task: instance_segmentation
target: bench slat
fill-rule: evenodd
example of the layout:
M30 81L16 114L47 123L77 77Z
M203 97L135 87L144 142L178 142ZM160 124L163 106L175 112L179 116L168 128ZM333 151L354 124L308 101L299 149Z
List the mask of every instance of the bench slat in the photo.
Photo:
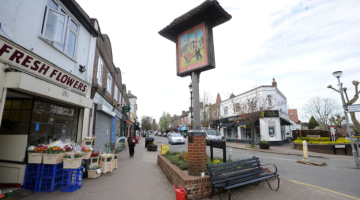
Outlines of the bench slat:
M244 172L250 172L258 170L262 170L261 166L260 168L256 167L257 168L251 167L243 167L245 168L240 168L242 169L238 171L240 172L235 172L231 174L238 175L244 174ZM224 173L222 174L220 174L216 176L212 176L210 180L213 181L220 179L224 178L223 177L223 174L226 174Z
M248 165L258 164L260 162L258 161L251 161L253 162L248 162L236 164L228 165L217 168L212 168L211 171L215 173L219 171L223 171L229 168L233 168L240 167Z
M274 177L278 176L278 174L269 174L267 175L259 178L248 180L247 181L236 184L230 185L231 186L226 186L225 189L228 189L226 190L238 187L244 185L256 182L263 180L264 180Z
M247 162L253 160L258 160L258 157L253 157L255 158L246 159L237 161L229 162L224 163L215 165L210 165L206 166L209 168L207 169L215 168L228 165L239 163L243 162Z
M219 175L233 172L237 171L241 171L241 170L245 169L245 167L239 166L227 166L229 167L225 167L220 170L214 171L212 171L213 175L215 176ZM247 169L250 168L258 168L258 166L256 162L254 163L248 163L246 167ZM237 167L241 167L242 168L237 168Z
M255 179L261 178L261 177L265 175L260 176L262 175L259 174L255 174L257 175L254 175L246 177L236 180L230 181L228 182L228 186L226 187L229 187L233 185L248 181ZM226 183L222 183L220 184L213 185L216 187L225 187Z
M264 170L253 170L249 171L249 173L242 175L239 176L238 174L237 176L228 178L228 180L235 180L250 176L254 176L255 175L264 173ZM224 183L222 182L227 182L226 178L224 176L223 179L212 181L213 184Z

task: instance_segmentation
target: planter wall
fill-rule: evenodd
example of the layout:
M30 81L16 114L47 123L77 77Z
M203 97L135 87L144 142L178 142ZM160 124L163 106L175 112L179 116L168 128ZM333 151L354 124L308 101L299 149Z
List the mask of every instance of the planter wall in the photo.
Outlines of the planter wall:
M186 191L187 195L187 199L198 199L210 196L212 187L210 180L210 177L207 175L203 178L199 176L190 176L173 164L167 159L163 156L162 155L158 155L158 164L168 178L175 186L179 186L183 187Z
M308 144L308 151L320 153L330 154L334 154L334 144ZM352 156L352 151L351 144L347 143L348 144L336 144L337 145L345 145L345 148L337 148L336 151L336 155L346 155L345 153L345 149L346 147L347 154L348 156ZM296 149L303 150L303 145L301 144L296 144L295 142L294 147Z

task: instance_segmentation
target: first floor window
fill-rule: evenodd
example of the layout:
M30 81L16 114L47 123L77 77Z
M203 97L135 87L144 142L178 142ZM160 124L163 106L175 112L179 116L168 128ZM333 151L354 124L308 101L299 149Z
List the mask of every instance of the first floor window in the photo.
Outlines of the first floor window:
M274 136L275 134L275 128L273 127L269 127L269 134L270 136Z
M227 115L228 113L228 108L226 106L224 109L224 114Z
M109 71L108 75L107 86L107 90L111 95L112 93L112 77Z
M72 58L75 58L76 45L77 43L79 30L79 26L67 13L63 8L58 5L55 1L51 0L47 0L43 22L43 26L41 32L41 36L48 41L54 46Z

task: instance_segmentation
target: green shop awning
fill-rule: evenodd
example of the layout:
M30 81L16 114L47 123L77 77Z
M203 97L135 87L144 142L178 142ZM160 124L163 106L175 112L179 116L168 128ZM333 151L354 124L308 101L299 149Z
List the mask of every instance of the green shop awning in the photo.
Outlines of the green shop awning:
M187 127L183 127L182 126L181 131L187 131L188 130Z
M137 125L135 125L135 130L141 130L141 128Z

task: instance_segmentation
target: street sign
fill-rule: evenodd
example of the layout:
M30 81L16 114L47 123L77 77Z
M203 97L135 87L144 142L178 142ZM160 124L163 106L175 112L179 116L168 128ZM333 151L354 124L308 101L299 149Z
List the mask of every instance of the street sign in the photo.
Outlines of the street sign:
M130 106L123 106L122 109L124 112L129 112L131 110Z
M348 112L360 112L360 104L357 104L353 105L348 105L347 108Z
M335 148L345 148L345 145L335 145Z

